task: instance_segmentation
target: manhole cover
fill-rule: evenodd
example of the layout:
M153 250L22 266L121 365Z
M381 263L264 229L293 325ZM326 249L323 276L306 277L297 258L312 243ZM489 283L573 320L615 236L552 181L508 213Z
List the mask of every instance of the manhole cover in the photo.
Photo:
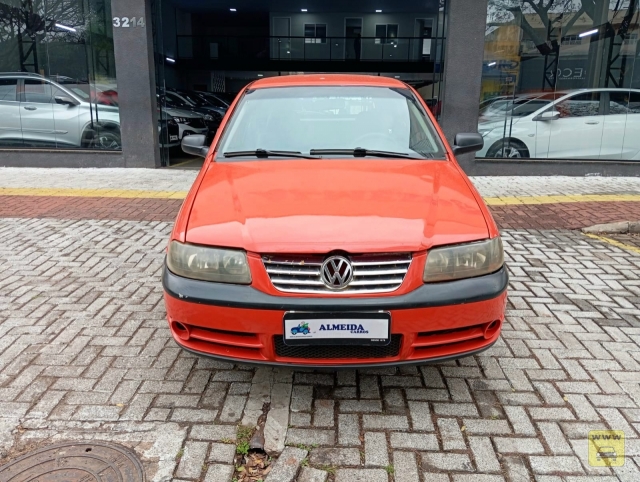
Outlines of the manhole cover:
M134 453L124 447L103 443L85 443L67 442L53 445L25 455L0 468L0 482L137 482L146 480L142 466Z

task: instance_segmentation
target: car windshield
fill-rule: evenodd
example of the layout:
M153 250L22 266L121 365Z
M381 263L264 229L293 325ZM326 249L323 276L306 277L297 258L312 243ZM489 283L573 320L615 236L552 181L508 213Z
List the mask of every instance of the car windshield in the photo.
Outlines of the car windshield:
M196 95L188 93L181 93L181 94L186 100L192 104L197 107L206 107L211 105L204 99Z
M551 103L551 99L546 99L538 97L524 97L522 98L498 100L486 106L480 110L480 117L498 117L503 116L524 117Z
M255 89L244 95L235 114L226 128L217 151L219 159L225 159L223 153L253 152L257 150L278 151L290 151L306 154L319 150L350 150L383 151L387 153L400 153L413 157L435 159L444 159L444 149L435 128L422 107L409 89L397 89L382 87L348 86L297 86L293 87ZM322 157L343 156L347 153L321 153Z

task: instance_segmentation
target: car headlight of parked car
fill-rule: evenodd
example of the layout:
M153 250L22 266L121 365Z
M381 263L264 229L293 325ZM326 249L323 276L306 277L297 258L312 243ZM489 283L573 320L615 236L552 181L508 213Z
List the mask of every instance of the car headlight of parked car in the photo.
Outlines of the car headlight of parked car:
M434 248L428 251L423 277L424 282L440 282L473 277L490 274L500 269L504 263L504 256L502 242L500 236L495 238L483 241L450 246Z
M225 283L242 284L251 284L251 276L245 252L240 250L222 249L181 243L173 240L169 246L167 257L167 265L170 271L179 276L199 280Z
M183 117L173 117L174 120L178 123L179 123L183 124L187 122L187 119Z

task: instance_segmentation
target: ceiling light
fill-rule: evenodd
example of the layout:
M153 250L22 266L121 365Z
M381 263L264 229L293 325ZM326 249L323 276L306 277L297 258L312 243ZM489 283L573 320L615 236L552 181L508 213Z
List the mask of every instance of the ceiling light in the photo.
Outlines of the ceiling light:
M238 10L235 8L230 8L231 13L232 12L236 12Z
M309 11L305 8L302 8L301 11L302 12L306 12Z
M176 61L175 59L168 57L166 57L166 61L170 63L175 63Z
M67 26L57 23L55 23L55 26L61 29L63 29L72 32L77 32L77 30L75 28Z
M258 77L263 77L263 74L257 74Z
M579 34L579 36L580 38L588 36L595 34L599 32L599 29L593 29Z
M382 13L382 10L380 9L375 10L376 13Z
M397 75L393 77L397 78L395 79L399 79L400 77L401 76Z
M494 62L489 63L488 66L489 67L496 65L497 62L494 61Z

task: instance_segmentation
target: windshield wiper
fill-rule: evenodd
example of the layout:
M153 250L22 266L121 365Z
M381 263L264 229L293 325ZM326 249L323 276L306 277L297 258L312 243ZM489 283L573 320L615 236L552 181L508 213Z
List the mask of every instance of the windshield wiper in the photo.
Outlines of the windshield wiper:
M410 159L424 159L421 157L417 157L411 154L399 152L387 151L371 150L358 147L354 149L311 149L309 154L316 155L351 155L355 157L365 157L369 156L374 157L403 158ZM425 155L434 158L429 153Z
M225 158L240 157L248 157L267 158L271 156L276 157L289 157L311 159L320 159L320 156L303 154L298 151L270 150L267 150L258 148L258 149L251 151L235 151L222 153Z

